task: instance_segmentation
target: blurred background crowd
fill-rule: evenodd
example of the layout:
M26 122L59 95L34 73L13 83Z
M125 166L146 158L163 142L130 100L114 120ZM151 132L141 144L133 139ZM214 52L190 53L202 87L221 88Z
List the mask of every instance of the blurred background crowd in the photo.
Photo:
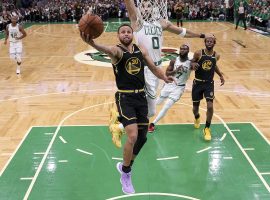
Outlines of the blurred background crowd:
M97 14L105 21L111 18L127 18L128 14L125 7L124 0L2 0L0 7L0 31L2 31L10 21L10 15L18 15L21 22L69 22L77 22L81 17L83 15L88 12ZM172 20L176 18L177 12L176 5L181 6L182 15L184 20L219 20L234 21L237 17L237 8L241 0L167 0L167 7L168 17ZM269 21L270 13L270 0L245 0L243 1L245 8L245 13L248 25L258 27L267 30L268 25L270 27Z

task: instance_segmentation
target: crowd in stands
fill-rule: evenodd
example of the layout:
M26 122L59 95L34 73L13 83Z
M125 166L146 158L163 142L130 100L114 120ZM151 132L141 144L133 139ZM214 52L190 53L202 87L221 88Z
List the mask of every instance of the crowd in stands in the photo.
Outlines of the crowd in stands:
M266 28L267 26L270 27L270 19L270 1L268 0L255 0L247 6L248 8L248 12L247 14L248 20L251 26L260 27L264 27Z
M109 18L127 18L128 16L123 0L21 0L20 5L16 5L17 0L2 0L2 8L0 11L0 30L1 32L9 21L10 15L19 15L20 21L27 22L70 22L68 21L77 22L81 17L81 16L88 12L97 14L105 21ZM181 2L183 6L183 18L189 20L233 20L234 16L234 0L182 0ZM253 2L247 5L248 15L251 24L258 26L267 26L269 18L269 8L270 0L253 0ZM176 15L175 10L175 4L180 0L168 0L168 15L170 19L175 19Z

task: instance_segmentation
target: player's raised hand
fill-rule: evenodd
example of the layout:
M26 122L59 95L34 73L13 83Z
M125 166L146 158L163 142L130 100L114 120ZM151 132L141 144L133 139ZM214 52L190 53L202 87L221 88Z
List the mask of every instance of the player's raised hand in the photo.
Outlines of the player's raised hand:
M192 62L191 65L191 69L196 71L199 67L199 64L195 62Z
M221 85L219 86L221 86L225 84L225 80L223 76L220 76Z
M93 39L89 37L91 36L88 34L83 33L85 32L80 32L80 35L83 41L90 45L93 45L94 43Z
M165 80L164 78L165 83L170 83L174 82L176 85L176 79L174 77L170 76L166 76Z

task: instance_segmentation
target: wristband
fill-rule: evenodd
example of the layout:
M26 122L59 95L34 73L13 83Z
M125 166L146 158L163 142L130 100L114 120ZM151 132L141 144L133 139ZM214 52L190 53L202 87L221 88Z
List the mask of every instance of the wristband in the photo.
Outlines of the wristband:
M179 34L181 37L185 37L186 33L186 28L182 28L182 32Z

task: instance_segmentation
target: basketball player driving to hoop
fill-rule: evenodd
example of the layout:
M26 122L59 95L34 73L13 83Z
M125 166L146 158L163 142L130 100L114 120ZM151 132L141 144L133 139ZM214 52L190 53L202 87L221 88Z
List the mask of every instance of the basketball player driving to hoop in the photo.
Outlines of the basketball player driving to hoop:
M135 5L134 0L125 0L126 7L128 11L128 15L131 22L131 26L134 31L134 37L137 44L143 46L148 52L156 67L161 68L162 64L161 57L161 52L163 40L163 31L166 30L172 33L179 35L180 37L199 38L205 38L205 34L202 33L198 34L184 28L178 27L166 19L167 15L166 0L142 0L139 2L137 2L137 8ZM156 112L156 95L159 82L157 77L149 70L147 66L144 68L145 82L145 91L147 96L148 108L148 117L154 116ZM117 118L117 113L112 111L111 110L110 129L113 137L113 141L119 148L119 142L121 145L122 126L118 123Z

